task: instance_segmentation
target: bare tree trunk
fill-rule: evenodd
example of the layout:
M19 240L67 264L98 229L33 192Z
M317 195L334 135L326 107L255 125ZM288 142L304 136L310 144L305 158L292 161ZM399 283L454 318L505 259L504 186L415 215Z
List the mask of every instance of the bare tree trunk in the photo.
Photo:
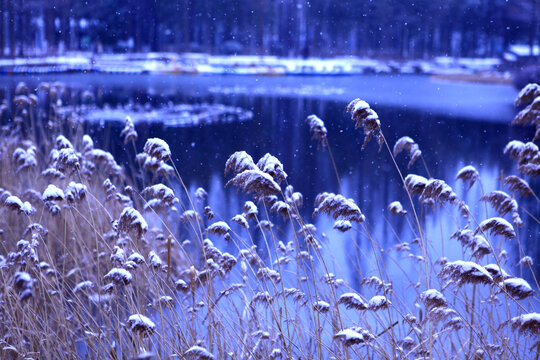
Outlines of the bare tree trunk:
M5 27L4 19L5 13L5 7L4 0L0 0L0 58L4 57L5 39L5 31L4 27Z
M529 27L529 36L530 56L534 56L534 45L536 37L537 17L538 6L537 5L538 0L532 0L531 22L530 26Z
M15 56L15 19L14 14L13 5L12 1L8 0L7 0L7 4L8 24L8 38L10 53L10 57L14 58Z
M150 20L151 26L150 31L151 35L150 42L150 47L151 51L159 51L159 23L157 7L157 3L152 0L150 3Z
M18 51L18 56L23 58L24 54L24 32L23 27L24 7L23 0L19 0L18 9L16 13L17 15L17 24L16 29L18 41L19 48Z
M190 47L191 36L190 29L191 28L190 23L191 4L191 0L186 0L185 5L183 11L183 25L184 23L183 33L184 51L189 51Z

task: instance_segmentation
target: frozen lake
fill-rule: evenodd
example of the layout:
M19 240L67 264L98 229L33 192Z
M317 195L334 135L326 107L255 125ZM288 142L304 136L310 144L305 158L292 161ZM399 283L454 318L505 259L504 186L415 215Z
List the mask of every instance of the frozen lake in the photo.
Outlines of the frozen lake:
M94 87L109 90L122 90L115 95L120 97L127 92L133 93L144 102L143 94L149 98L165 96L174 97L181 95L197 98L206 98L211 95L221 94L230 95L239 94L264 96L269 97L306 98L339 102L347 102L358 97L365 100L375 107L379 106L418 110L436 115L443 115L451 117L462 117L486 121L507 122L516 114L512 104L518 92L510 85L451 82L422 75L397 75L325 76L248 76L148 75L59 74L58 74L27 77L4 77L2 87L9 88L21 80L34 83L42 81L62 81L71 87L82 88Z

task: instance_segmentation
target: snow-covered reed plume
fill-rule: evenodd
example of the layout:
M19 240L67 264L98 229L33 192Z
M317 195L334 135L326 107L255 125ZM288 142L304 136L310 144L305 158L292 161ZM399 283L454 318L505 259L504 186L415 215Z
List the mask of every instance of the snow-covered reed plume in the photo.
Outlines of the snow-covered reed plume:
M168 144L164 140L157 138L151 138L146 141L144 148L144 153L151 158L155 158L159 161L166 161L170 160L171 152Z
M533 313L524 314L512 318L510 321L511 326L513 330L518 330L519 333L524 333L532 336L536 336L540 335L540 314L535 312L531 312Z
M484 268L482 266L470 261L457 260L453 262L448 262L439 273L439 276L444 279L451 279L459 285L466 283L474 283L489 284L493 283L493 279L489 272Z
M315 202L316 207L313 213L314 215L321 214L326 214L331 216L335 219L340 219L352 221L360 223L365 221L365 217L352 199L348 199L339 194L329 193L324 192L317 195Z
M280 215L285 219L287 219L290 215L292 213L292 209L290 205L283 201L277 201L270 207L270 212L274 212Z
M148 225L146 221L140 213L135 209L131 207L125 207L121 213L117 223L117 231L120 233L124 233L126 234L133 230L134 230L139 238L148 231Z
M435 289L430 289L421 293L419 297L419 301L423 303L428 309L435 307L442 307L447 306L448 303L447 300L441 292Z
M405 177L404 182L405 186L409 191L412 195L420 195L424 190L428 181L429 180L424 177L419 175L414 174L410 174Z
M355 128L363 127L365 139L362 148L363 150L374 135L381 149L384 139L384 138L380 130L380 121L376 112L370 108L368 103L357 98L350 102L346 108L345 111L351 114L352 121L355 121Z
M134 314L129 317L127 321L127 325L131 332L139 334L143 336L149 336L153 334L156 330L156 326L152 320L145 316L141 314Z
M86 134L82 136L83 153L86 154L93 150L94 148L94 144L93 139L88 135Z
M14 274L13 281L15 290L19 293L19 299L22 301L26 300L35 295L33 293L33 289L34 280L29 273L23 271L19 271Z
M512 277L513 278L508 278L503 280L500 284L501 288L505 290L509 295L516 299L520 300L528 297L533 295L534 291L525 279L520 278L516 278Z
M339 304L343 304L346 308L350 309L363 310L367 310L368 306L367 304L358 294L354 293L346 293L341 295L338 301Z
M321 300L315 301L312 305L313 310L320 313L326 313L330 311L330 305L328 302Z
M534 194L532 190L527 181L517 176L512 175L504 178L503 181L503 185L509 189L509 191L516 193L520 196L526 197Z
M185 223L196 223L202 220L201 216L200 215L197 211L193 210L185 210L180 217L180 221L184 222Z
M465 248L469 248L472 252L474 257L480 258L491 253L492 249L488 241L483 236L479 234L475 234L472 230L468 229L463 229L455 232L451 237L457 239L461 244Z
M208 233L223 236L229 233L231 230L229 226L226 222L222 221L219 221L212 224L207 227L207 231Z
M143 195L148 195L152 197L145 206L145 210L149 208L165 208L173 206L178 203L179 203L179 199L175 195L172 189L167 186L163 184L156 184L145 188L141 193Z
M158 158L150 156L144 152L136 155L136 159L138 163L142 165L143 169L150 171L157 175L160 175L166 177L174 175L174 168L167 164L163 160L159 160Z
M63 173L67 173L69 171L73 172L81 168L80 161L80 156L75 151L72 147L64 147L57 151L56 155L55 164L56 170L57 170Z
M535 177L540 175L540 151L537 145L532 142L523 143L523 142L516 140L511 140L506 146L504 150L504 154L509 154L518 164L518 170L528 176Z
M94 149L86 154L86 157L92 161L95 165L102 164L104 171L111 175L119 176L122 172L122 168L118 165L114 157L110 152L99 149Z
M523 256L518 263L518 265L527 266L532 267L534 263L532 258L529 256Z
M284 194L286 202L290 205L297 208L301 208L303 205L303 194L299 192L295 192L293 186L291 185L287 185Z
M511 276L497 264L489 264L484 266L484 267L490 274L495 282L501 282L505 279L510 278Z
M153 250L151 250L148 255L148 257L149 265L153 268L157 270L162 270L164 266L163 262L159 255Z
M259 169L265 173L269 174L278 184L286 180L287 176L284 170L282 163L275 157L268 153L266 153L256 164Z
M395 157L403 151L406 151L410 159L410 160L407 166L409 168L413 165L415 161L421 157L422 153L417 143L411 138L407 136L404 136L397 140L395 144L393 149L393 153L394 157Z
M227 182L227 186L231 184L237 186L244 191L248 193L255 193L256 197L262 197L276 194L281 192L281 188L275 180L268 174L258 169L252 169L243 171Z
M232 154L228 159L225 166L225 175L232 171L233 175L239 174L247 170L253 170L257 168L256 164L254 163L253 159L247 152L243 151L239 151Z
M11 195L7 197L4 201L4 206L19 213L23 213L26 215L32 215L36 213L36 209L27 201L23 202L16 196Z
M86 185L85 185L71 181L66 188L64 194L65 192L65 198L68 203L68 204L73 205L74 203L78 203L83 200L86 196L88 190Z
M204 201L208 196L208 194L204 188L200 187L198 188L197 188L194 194L195 198L200 202L204 202Z
M186 359L195 360L214 360L215 356L206 349L200 346L193 346L188 349L188 350L184 352L184 356Z
M88 291L93 289L94 287L94 285L92 281L87 280L79 282L73 289L73 292L76 293Z
M324 121L316 115L312 114L307 117L306 122L308 123L310 130L312 134L312 139L318 140L319 145L324 149L328 145L327 134L327 130L325 126Z
M125 122L125 126L121 132L120 136L124 138L124 144L126 144L131 141L136 141L138 137L138 135L132 120L130 116L126 116Z
M513 221L515 226L519 227L523 227L523 222L520 217L518 211L518 206L517 201L509 196L509 195L502 191L493 191L484 195L478 200L489 202L491 205L497 212L500 216L504 216L509 213L513 214L512 215Z
M407 211L403 209L403 208L402 204L398 201L394 201L389 204L388 207L387 207L391 214L396 215L406 215L407 213Z
M345 232L350 230L351 228L352 230L352 225L350 221L349 220L345 220L341 219L340 220L336 220L334 223L333 228L341 232Z
M377 296L374 296L368 301L367 306L368 310L372 310L375 311L383 309L387 309L388 307L392 305L392 303L388 300L386 296L379 295L375 295Z
M468 189L469 189L473 186L475 182L479 180L479 174L475 167L471 166L473 165L468 165L459 170L456 176L456 180L460 180L464 182L465 183L469 182Z
M258 209L256 205L251 201L246 201L243 206L242 208L243 214L244 215L246 219L255 219L258 215Z
M17 173L26 170L37 167L37 151L36 146L32 145L25 149L19 146L14 152L12 156Z
M63 190L57 187L53 184L49 184L47 188L45 190L42 195L42 199L44 202L51 201L60 201L64 200L65 196Z
M236 215L230 220L238 224L247 230L249 229L249 224L247 220L244 215L240 214Z
M504 219L499 217L495 217L484 220L480 223L478 227L473 234L477 234L480 232L486 233L490 233L493 235L498 235L502 236L506 238L514 238L516 235L514 229L510 223Z
M536 83L530 83L520 90L520 91L514 102L514 106L518 106L523 104L527 104L531 103L534 99L540 96L540 85Z
M362 344L370 341L375 339L374 335L366 329L359 327L355 327L344 329L338 332L333 337L343 343L343 345L347 347L358 344Z
M120 268L113 268L103 277L107 281L112 282L118 285L125 285L130 284L133 278L132 274L128 271L126 269Z
M537 83L529 84L521 90L516 99L514 104L517 106L523 104L528 105L517 114L512 122L512 125L526 125L530 123L536 127L535 135L533 141L540 139L540 86Z

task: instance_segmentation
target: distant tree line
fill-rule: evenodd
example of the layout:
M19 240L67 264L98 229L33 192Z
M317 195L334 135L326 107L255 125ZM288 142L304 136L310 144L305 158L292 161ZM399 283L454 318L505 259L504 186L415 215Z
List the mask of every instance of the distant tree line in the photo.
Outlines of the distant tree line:
M130 52L151 51L199 51L217 54L231 53L291 56L324 56L353 55L398 58L419 58L437 55L472 56L496 56L513 43L539 44L540 0L282 0L0 0L0 56L23 56L40 54L56 54L71 50Z

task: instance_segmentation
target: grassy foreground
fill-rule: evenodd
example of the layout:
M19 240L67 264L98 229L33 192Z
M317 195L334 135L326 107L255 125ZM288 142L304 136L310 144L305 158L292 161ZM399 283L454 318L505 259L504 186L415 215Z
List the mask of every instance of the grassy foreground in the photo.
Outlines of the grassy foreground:
M280 161L269 153L256 162L243 151L232 154L224 167L228 185L253 196L232 219L224 219L209 206L205 189L189 192L172 160L169 145L159 138L147 139L143 149L136 149L137 131L128 117L121 137L127 148L138 152L129 171L120 167L111 153L95 147L92 138L85 134L76 113L62 112L62 84L41 84L36 94L20 83L14 98L1 104L0 117L5 124L0 134L0 279L3 286L0 295L0 359L454 359L538 359L540 346L537 282L531 286L523 277L535 278L532 259L521 252L518 229L523 226L522 215L537 221L540 201L525 179L535 179L540 173L540 151L534 142L510 141L503 151L516 161L519 174L504 177L501 189L485 189L480 199L495 210L498 216L479 219L444 180L430 178L426 163L424 175L402 173L394 157L407 155L412 163L423 160L419 144L406 135L390 146L382 133L378 116L365 101L353 100L347 107L355 127L363 130L365 147L373 138L401 176L409 203L391 202L386 210L393 216L404 216L416 237L411 243L400 241L386 250L370 232L370 222L353 200L340 194L320 192L313 207L314 216L331 216L336 231L360 233L371 246L371 252L360 251L352 241L350 252L375 264L372 276L363 276L360 267L361 288L355 289L329 270L334 268L324 235L300 213L304 196L294 190ZM436 254L429 240L440 235L428 233L422 212L453 219L454 231L443 235L448 245L461 247L461 259L447 259ZM515 105L527 105L514 119L515 124L536 126L535 141L540 137L540 87L533 83L522 90ZM306 119L313 137L334 161L324 122L313 114ZM415 262L414 273L403 268L403 276L393 280L386 271L389 260L396 263ZM477 169L468 165L455 176L469 186L481 186ZM511 272L506 247L517 242L521 259L515 275ZM520 208L516 197L534 196L537 212ZM408 282L407 293L393 291L396 282ZM262 249L252 244L256 232L264 235ZM236 250L232 254L219 248L226 241ZM86 93L82 100L91 101L92 94ZM127 174L144 175L135 180Z

